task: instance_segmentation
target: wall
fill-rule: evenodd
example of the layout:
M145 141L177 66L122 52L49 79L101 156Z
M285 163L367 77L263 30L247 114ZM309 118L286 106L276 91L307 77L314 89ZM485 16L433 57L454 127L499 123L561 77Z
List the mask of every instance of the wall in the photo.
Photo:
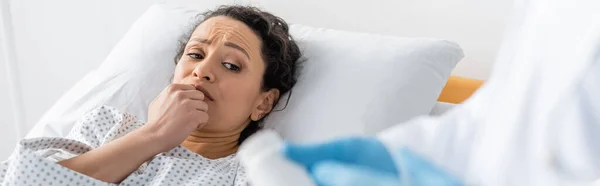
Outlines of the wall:
M457 42L464 50L466 56L455 69L453 74L478 79L487 79L491 69L498 49L501 43L506 20L511 11L514 0L371 0L367 1L361 0L312 0L292 1L270 0L245 0L245 1L262 7L282 17L288 22L305 24L314 26L408 37L428 37L448 39Z
M6 87L10 87L10 83L8 74L7 61L4 57L7 56L3 50L0 50L0 86L2 91L0 91L0 135L2 136L0 139L0 161L4 160L11 153L14 148L18 135L16 131L15 120L15 114L12 101L12 95L10 91L11 90Z
M11 20L7 1L0 1L0 91L0 136L2 137L0 140L0 161L1 161L8 157L14 148L20 132L15 124L21 118L17 108L18 104L19 105L15 90L10 87L14 86L11 82L15 82L13 78L16 64L14 60L14 49L13 45L12 30L9 28L11 24Z

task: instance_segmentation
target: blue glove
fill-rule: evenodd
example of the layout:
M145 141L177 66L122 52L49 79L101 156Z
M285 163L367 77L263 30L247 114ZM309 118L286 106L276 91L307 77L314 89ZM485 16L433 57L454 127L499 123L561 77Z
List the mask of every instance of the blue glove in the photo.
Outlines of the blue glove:
M348 138L321 144L305 145L293 144L287 143L283 151L288 158L307 168L307 169L317 184L321 186L406 186L427 186L431 185L440 186L462 186L461 182L457 179L439 169L417 155L406 149L402 149L397 153L397 157L393 157L379 140L372 138ZM399 177L400 174L397 165L402 165L402 178Z

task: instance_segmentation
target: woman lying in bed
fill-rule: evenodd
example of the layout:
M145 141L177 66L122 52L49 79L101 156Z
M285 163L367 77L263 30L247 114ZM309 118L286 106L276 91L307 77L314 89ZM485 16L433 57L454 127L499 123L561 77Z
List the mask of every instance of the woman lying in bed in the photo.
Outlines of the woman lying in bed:
M6 185L111 185L115 183L126 185L246 185L245 173L235 157L240 142L259 129L261 120L270 113L281 95L289 91L296 82L296 66L301 54L294 40L289 36L287 24L280 18L252 7L226 6L202 14L201 19L182 46L176 59L176 67L172 84L165 88L151 104L149 110L148 121L144 124L135 120L133 116L109 107L101 107L84 116L66 138L40 138L21 141L11 158L0 166L0 180Z

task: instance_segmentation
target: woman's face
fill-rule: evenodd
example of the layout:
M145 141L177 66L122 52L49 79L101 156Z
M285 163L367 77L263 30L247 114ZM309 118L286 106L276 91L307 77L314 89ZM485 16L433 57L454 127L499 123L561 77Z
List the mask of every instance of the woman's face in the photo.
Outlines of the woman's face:
M206 95L204 100L208 105L209 122L200 130L206 132L240 132L246 127L250 120L257 120L271 111L274 100L278 98L279 93L276 89L261 91L262 80L265 69L265 64L261 55L261 40L249 27L242 22L225 16L218 16L209 19L198 26L192 34L176 67L174 77L174 83L183 84L195 84Z

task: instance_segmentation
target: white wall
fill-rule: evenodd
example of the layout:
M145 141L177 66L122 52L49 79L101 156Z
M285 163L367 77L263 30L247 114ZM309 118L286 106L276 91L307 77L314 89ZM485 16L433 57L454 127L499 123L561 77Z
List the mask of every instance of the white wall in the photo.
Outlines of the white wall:
M511 13L514 0L367 0L301 0L293 1L271 0L245 0L245 1L262 7L282 17L288 22L306 24L314 26L347 30L376 33L408 37L432 37L452 40L458 43L464 50L466 56L455 69L453 74L478 79L487 79L498 49L502 40L502 36L507 18Z
M13 72L16 66L13 60L15 56L9 54L13 54L12 35L10 27L11 20L8 11L8 5L7 1L0 1L0 77L0 134L1 138L0 141L0 161L1 161L8 157L14 148L19 135L18 126L14 125L20 117L17 115L21 114L17 110L18 101L15 96L16 91L12 89L13 85Z
M18 135L16 131L16 126L14 126L15 121L13 109L12 97L11 90L7 87L10 87L6 61L4 58L6 54L0 49L0 86L2 91L0 91L0 151L0 161L1 161L8 157L14 148L16 141L17 143Z

